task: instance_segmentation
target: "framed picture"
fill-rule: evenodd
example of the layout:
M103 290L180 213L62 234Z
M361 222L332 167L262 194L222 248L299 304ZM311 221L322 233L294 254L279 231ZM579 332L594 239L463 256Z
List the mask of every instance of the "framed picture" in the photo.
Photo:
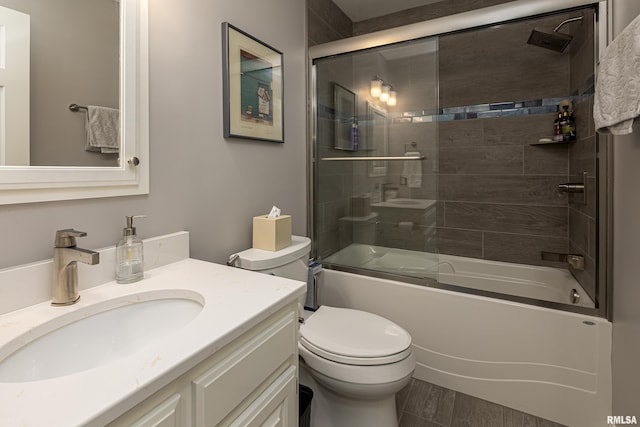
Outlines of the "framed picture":
M358 148L357 138L356 121L356 97L355 93L337 83L334 83L334 149L356 151Z
M223 92L224 138L231 137L284 143L283 90L283 57L282 53L230 24L225 21L222 25L223 53Z

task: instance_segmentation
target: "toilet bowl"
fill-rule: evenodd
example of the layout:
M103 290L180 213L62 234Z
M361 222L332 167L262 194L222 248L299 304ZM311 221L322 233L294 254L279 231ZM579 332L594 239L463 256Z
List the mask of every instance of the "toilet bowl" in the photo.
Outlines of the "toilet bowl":
M411 349L411 338L407 331L384 317L358 310L321 306L314 312L305 310L304 320L299 329L300 383L311 387L314 393L311 408L312 426L317 427L330 427L375 426L398 427L395 403L395 394L408 384L412 377L415 366L415 359ZM297 280L307 281L307 262L310 249L310 238L292 236L292 246L275 252L253 249L237 253L237 263L239 267Z

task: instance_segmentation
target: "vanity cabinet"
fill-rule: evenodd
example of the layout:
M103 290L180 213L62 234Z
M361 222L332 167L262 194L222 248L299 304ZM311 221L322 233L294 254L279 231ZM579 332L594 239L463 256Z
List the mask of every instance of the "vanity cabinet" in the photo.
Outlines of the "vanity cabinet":
M297 377L298 361L297 338L298 329L297 314L297 304L292 303L244 333L236 339L216 351L209 357L114 421L110 426L160 427L264 426L297 426Z

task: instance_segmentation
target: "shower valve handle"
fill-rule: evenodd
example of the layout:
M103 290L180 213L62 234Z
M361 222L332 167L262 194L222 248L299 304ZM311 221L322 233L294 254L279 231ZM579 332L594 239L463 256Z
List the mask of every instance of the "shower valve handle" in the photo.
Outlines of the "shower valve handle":
M584 193L585 188L584 183L566 183L562 184L559 184L558 187L559 191L569 193Z

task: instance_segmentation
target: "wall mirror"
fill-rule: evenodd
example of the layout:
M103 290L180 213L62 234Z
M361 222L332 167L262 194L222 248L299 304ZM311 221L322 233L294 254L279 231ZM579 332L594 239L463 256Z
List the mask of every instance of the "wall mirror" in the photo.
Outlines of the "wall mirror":
M371 102L367 102L367 130L366 134L367 140L367 147L370 151L370 155L376 157L384 157L388 156L388 132L387 115L386 110ZM387 161L383 160L374 160L369 162L369 177L386 176L387 172Z
M72 0L0 0L0 21L5 36L0 39L0 49L7 64L17 65L15 70L3 69L0 75L0 87L5 107L0 110L0 198L1 204L116 196L148 193L148 0L96 0L91 2ZM119 135L115 136L115 150L88 149L85 125L87 119L87 106L109 107L119 121ZM74 103L81 108L75 111L69 108Z

